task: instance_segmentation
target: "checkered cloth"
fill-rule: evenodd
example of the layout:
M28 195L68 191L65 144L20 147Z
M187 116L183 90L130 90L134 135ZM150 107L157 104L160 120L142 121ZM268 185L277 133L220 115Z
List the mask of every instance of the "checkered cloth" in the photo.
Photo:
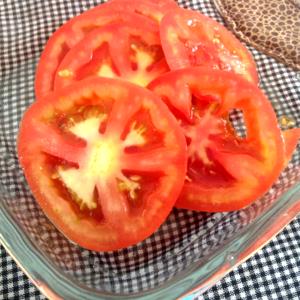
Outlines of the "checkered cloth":
M299 150L288 168L265 198L258 203L244 210L227 214L202 214L181 210L174 210L161 229L144 242L131 248L114 253L94 253L77 248L66 241L48 222L29 193L24 187L24 178L19 170L15 152L15 138L18 128L18 122L22 113L33 97L33 82L35 65L44 44L53 31L69 18L98 4L101 0L79 0L75 1L55 0L40 1L34 0L0 0L0 54L1 62L0 77L1 98L0 121L0 155L4 153L6 158L0 161L0 184L6 187L8 194L17 196L18 206L11 204L11 199L6 199L33 240L37 241L42 250L64 270L82 282L92 287L98 283L104 284L104 288L114 291L123 291L146 290L171 277L185 267L215 249L232 236L259 214L286 188L297 179L293 172L295 166L300 164ZM300 299L299 279L300 220L298 219L262 251L227 277L204 295L204 299ZM293 71L251 48L259 71L262 76L261 84L272 102L278 116L294 115L299 122L300 110L299 95L300 79ZM44 299L1 248L0 269L0 299ZM199 10L221 22L222 20L209 0L201 0L185 1L181 0L181 5ZM238 125L239 119L234 115L232 122ZM99 265L108 272L98 272ZM137 257L148 259L140 262ZM134 263L140 266L136 271ZM136 252L142 255L135 256ZM186 251L181 251L184 246ZM168 244L171 239L172 245Z
M295 300L300 299L300 217L286 227L284 231L276 237L266 246L250 259L231 272L203 295L198 297L197 300L273 300ZM6 300L37 299L46 299L31 283L26 276L17 266L1 245L0 250L0 299Z

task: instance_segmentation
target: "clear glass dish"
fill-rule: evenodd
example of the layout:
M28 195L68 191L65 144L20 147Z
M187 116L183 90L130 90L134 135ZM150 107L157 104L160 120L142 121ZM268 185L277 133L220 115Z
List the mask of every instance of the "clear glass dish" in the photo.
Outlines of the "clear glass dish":
M287 168L266 195L247 208L236 212L208 214L174 209L168 219L154 235L138 245L119 251L107 253L99 253L85 250L71 243L55 229L37 205L30 192L18 163L15 144L19 121L25 109L34 99L33 86L35 66L44 43L52 31L68 18L96 4L88 0L71 2L67 7L62 0L51 1L52 6L34 1L20 1L14 0L0 9L1 25L1 67L0 152L0 241L36 286L50 299L84 299L113 299L192 299L193 295L203 292L232 269L257 251L297 215L300 211L300 149L297 150ZM272 59L250 48L254 56L261 78L261 86L268 95L274 106L279 120L289 118L295 127L300 125L300 75ZM206 0L193 1L193 7L218 20L222 21L210 1ZM47 20L47 24L32 21L33 10L36 20ZM186 8L191 1L179 2ZM20 23L14 20L19 15Z

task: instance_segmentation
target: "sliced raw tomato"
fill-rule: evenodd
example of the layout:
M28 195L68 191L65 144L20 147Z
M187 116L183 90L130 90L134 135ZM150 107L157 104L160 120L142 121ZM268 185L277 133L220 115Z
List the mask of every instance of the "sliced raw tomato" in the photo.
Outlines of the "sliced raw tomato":
M116 24L107 25L92 31L68 52L59 67L56 74L54 89L60 88L73 82L90 76L115 77L121 77L138 85L145 86L155 78L169 70L160 43L159 33L157 28L153 29L151 21L145 19L142 28L136 26L136 21L132 22L129 21Z
M118 249L137 243L150 235L159 227L169 214L181 190L184 180L187 162L185 138L176 120L162 101L150 91L121 80L101 78L93 78L78 82L33 104L25 114L21 124L18 140L18 152L20 161L33 194L46 214L63 234L83 247L93 250L105 251Z
M292 128L294 129L289 129L282 132L283 137L285 145L285 165L287 165L291 158L296 148L300 138L300 128Z
M284 165L284 148L280 130L277 123L276 116L269 101L257 87L249 83L240 76L228 72L203 68L188 68L165 74L150 84L149 88L160 96L177 118L185 134L188 146L188 169L185 184L176 206L182 208L213 212L218 211L229 211L239 209L248 205L267 191L279 175ZM241 128L246 127L246 132L245 136L240 135L233 125L229 118L234 110L241 110L243 114L241 118Z
M172 70L195 66L207 66L213 69L217 69L231 71L241 75L251 82L257 84L259 80L254 60L249 52L234 35L219 23L199 12L179 8L165 15L161 22L160 28L162 44L168 64Z
M99 5L73 18L60 27L49 39L41 55L37 68L35 82L35 90L36 98L40 99L47 95L49 92L53 91L55 75L58 67L70 49L74 47L77 43L81 41L86 34L96 28L100 28L105 25L114 23L117 24L124 21L134 21L138 28L146 32L150 29L145 25L152 21L152 28L158 28L158 22L168 10L166 6L161 7L160 5L153 3L152 4L146 1L126 1L119 0L115 1L110 1L104 4Z

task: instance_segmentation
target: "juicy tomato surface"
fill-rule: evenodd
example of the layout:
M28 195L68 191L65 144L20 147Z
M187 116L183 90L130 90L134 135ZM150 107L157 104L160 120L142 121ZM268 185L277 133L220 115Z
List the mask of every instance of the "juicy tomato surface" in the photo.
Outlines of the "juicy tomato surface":
M279 175L284 165L284 146L280 130L277 123L276 116L269 101L259 89L234 73L204 68L187 68L165 74L150 84L149 88L160 96L177 118L185 134L188 147L188 168L185 183L181 194L176 204L176 207L211 212L236 210L248 205L267 191ZM241 122L246 128L246 136L240 135L231 122L230 115L235 110L240 110L243 115Z
M164 57L160 42L158 27L153 28L151 21L145 19L143 24L137 27L135 20L120 23L107 25L92 31L68 52L58 68L56 74L54 89L58 89L75 81L83 79L90 76L113 77L121 77L127 80L142 86L146 86L151 81L161 74L166 73L169 69Z
M52 94L40 101L35 102L26 112L21 123L18 141L18 149L19 159L32 192L46 214L63 234L83 247L93 250L108 251L126 247L141 241L153 233L165 219L171 210L183 186L186 169L186 145L184 136L176 120L162 101L152 92L121 80L102 78L92 78L81 81Z
M63 59L72 47L82 40L85 35L96 28L99 28L105 25L115 23L117 24L123 21L134 20L140 29L149 30L142 25L151 21L158 29L158 22L168 10L167 6L162 7L158 4L145 1L129 1L117 0L113 1L109 1L85 12L71 19L59 28L49 39L41 55L37 68L35 82L35 93L37 99L41 99L53 90L56 71Z
M259 81L255 63L250 53L232 33L219 23L199 12L178 8L165 15L161 22L160 28L162 44L168 64L172 70L195 66L206 66L210 68L236 72L253 83L257 85Z

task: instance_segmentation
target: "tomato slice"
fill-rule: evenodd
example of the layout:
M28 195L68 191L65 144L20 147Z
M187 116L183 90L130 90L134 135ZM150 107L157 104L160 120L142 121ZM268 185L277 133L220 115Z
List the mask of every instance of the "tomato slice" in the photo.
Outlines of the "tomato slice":
M185 134L188 146L188 168L186 180L181 194L176 204L177 207L202 211L229 211L239 209L248 205L267 191L279 175L284 165L284 152L283 141L277 123L276 116L269 101L259 89L233 73L197 67L179 70L163 75L150 84L149 88L159 95L166 103L177 118ZM240 136L230 121L230 114L234 109L241 110L243 114L241 125L246 126L246 136Z
M91 78L76 83L33 104L25 114L21 124L18 140L18 152L20 161L32 192L46 214L63 234L83 247L93 250L106 251L123 248L141 241L153 233L167 217L173 206L183 185L187 163L185 139L175 119L161 100L150 91L121 80L102 78Z
M169 9L167 5L163 6L145 1L129 1L115 0L99 5L94 8L83 13L73 18L60 27L49 39L41 55L37 68L35 82L35 93L37 99L41 99L53 90L55 75L58 67L66 55L76 44L82 40L87 33L97 28L113 23L118 24L124 21L133 21L138 24L139 29L145 32L150 29L144 25L152 21L152 27L158 29L158 22Z
M285 145L285 165L287 165L291 158L296 148L300 138L300 128L293 128L283 131L282 133Z
M165 15L161 22L160 28L162 44L169 67L173 70L194 66L207 66L213 69L217 69L229 71L233 71L238 74L240 74L249 81L258 84L259 81L254 60L249 52L234 35L223 26L217 22L199 12L179 8Z
M142 86L146 86L151 81L161 74L166 73L169 69L167 64L161 47L158 28L152 29L152 23L146 19L142 28L136 27L136 21L132 22L129 21L116 24L107 25L92 31L68 52L59 67L56 74L54 89L58 89L71 83L89 76L116 77L121 77Z

